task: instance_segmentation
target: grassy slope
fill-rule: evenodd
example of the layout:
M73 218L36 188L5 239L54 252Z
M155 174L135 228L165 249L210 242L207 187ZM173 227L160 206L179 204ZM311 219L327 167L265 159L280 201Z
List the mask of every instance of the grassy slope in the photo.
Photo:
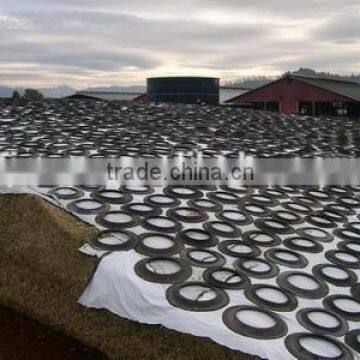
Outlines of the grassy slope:
M111 359L250 359L251 357L227 349L207 340L183 334L156 326L143 325L120 318L108 312L87 309L77 304L76 300L82 292L94 265L94 260L80 254L77 249L95 230L72 216L37 197L29 195L1 195L0 200L0 302L32 317L37 320L100 350Z

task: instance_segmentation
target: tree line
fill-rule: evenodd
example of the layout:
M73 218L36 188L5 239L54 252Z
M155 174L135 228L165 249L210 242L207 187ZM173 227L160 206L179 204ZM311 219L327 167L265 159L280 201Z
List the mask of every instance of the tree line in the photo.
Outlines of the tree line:
M287 74L291 73L295 75L299 75L316 77L350 81L360 83L360 74L356 74L344 75L336 74L329 72L318 72L312 69L308 68L301 68L296 71L292 72L286 72L278 76L246 76L233 80L225 81L223 86L236 87L241 87L251 89L256 88L262 86L279 78Z
M35 89L25 89L23 94L22 96L18 90L14 90L12 95L12 99L14 100L18 100L22 99L27 100L40 100L44 99L44 98L43 94L39 91Z

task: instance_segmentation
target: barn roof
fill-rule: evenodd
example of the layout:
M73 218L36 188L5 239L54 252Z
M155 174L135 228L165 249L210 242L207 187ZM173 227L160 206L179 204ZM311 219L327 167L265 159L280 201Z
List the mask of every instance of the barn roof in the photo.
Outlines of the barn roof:
M360 101L360 84L356 82L341 80L334 79L313 77L296 75L290 75L290 77L296 78L311 85L319 87L325 90L327 90L340 95L348 97L357 101Z
M231 99L227 100L227 102L231 102L238 99L243 95L253 92L266 87L285 78L293 78L308 84L331 92L340 95L344 96L356 101L360 101L360 84L356 82L335 79L315 77L300 75L288 74L274 81L263 85L257 88L250 90Z

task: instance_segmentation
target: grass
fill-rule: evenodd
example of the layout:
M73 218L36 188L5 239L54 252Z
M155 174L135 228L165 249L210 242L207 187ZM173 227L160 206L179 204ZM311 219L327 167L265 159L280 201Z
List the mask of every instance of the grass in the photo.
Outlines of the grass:
M81 254L77 250L96 230L92 227L80 221L68 213L33 195L1 195L0 200L0 304L10 307L44 324L51 326L55 330L79 340L88 346L98 348L108 359L159 359L163 360L184 359L255 359L253 357L230 350L204 338L200 338L166 329L159 326L144 325L121 318L106 311L88 309L76 303L81 294L95 265L95 260Z

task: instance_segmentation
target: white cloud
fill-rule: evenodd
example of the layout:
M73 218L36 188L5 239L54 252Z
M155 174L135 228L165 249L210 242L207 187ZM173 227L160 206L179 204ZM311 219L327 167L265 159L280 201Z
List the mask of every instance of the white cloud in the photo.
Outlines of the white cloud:
M114 83L122 84L143 83L146 76L177 74L212 75L226 78L249 74L280 73L298 66L308 66L319 70L346 71L358 71L360 50L359 19L355 16L360 10L358 0L344 0L341 4L336 0L305 0L295 3L289 0L185 0L181 1L155 0L148 1L138 0L88 0L85 7L83 0L64 0L56 2L49 0L2 0L0 7L0 52L1 84L13 85L23 81L25 85L42 86L65 83L78 87ZM22 64L21 70L13 71L17 64Z

